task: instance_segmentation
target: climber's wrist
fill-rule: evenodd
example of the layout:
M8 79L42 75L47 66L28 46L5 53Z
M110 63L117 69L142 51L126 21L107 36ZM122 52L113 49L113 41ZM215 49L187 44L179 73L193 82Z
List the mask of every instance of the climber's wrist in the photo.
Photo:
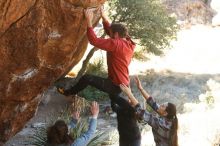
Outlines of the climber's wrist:
M89 20L87 20L87 25L88 27L92 27L92 22Z

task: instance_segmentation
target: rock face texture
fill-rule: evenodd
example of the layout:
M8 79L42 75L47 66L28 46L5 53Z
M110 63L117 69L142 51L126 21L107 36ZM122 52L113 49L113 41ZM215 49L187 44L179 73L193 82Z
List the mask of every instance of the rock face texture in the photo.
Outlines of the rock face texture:
M67 72L79 62L85 51L88 43L86 35L86 22L83 13L83 8L94 7L94 11L95 15L94 20L94 24L98 22L100 15L97 6L101 5L104 1L102 0L1 0L0 5L0 75L0 142L5 142L18 131L22 129L24 125L35 113L41 98L41 93L51 85L56 80L67 73Z

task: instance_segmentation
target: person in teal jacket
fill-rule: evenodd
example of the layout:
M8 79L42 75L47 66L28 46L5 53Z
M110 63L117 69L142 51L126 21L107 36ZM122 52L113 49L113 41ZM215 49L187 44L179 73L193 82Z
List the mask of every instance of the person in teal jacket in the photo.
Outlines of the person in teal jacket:
M89 126L88 130L75 140L70 136L68 134L68 128L75 128L79 118L79 113L77 112L73 113L73 116L71 121L68 126L63 120L60 120L56 121L54 125L48 128L47 133L47 146L86 146L89 142L95 133L97 125L97 119L99 112L99 106L97 102L92 102L91 108L90 109L92 116L90 119Z

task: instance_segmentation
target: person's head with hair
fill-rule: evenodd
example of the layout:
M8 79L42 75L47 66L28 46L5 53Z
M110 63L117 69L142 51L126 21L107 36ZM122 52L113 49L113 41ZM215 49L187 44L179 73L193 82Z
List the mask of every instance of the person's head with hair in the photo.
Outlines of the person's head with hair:
M178 137L177 133L178 127L178 119L176 115L176 108L175 104L167 102L168 103L165 103L159 106L158 110L157 111L160 115L166 118L170 121L172 121L171 131L170 140L170 144L171 142L170 146L178 146Z
M119 37L122 38L126 38L127 34L128 36L128 31L126 27L124 27L126 26L120 23L112 23L110 27L111 28L110 37L115 38Z
M72 140L70 136L68 134L68 128L66 124L63 120L59 120L55 122L55 124L47 129L47 143L50 144L56 145L61 144L69 144Z

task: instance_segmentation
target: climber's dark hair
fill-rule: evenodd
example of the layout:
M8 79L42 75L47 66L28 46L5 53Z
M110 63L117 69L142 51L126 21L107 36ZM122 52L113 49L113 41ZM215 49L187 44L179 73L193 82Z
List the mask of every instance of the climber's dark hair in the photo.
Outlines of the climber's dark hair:
M113 34L117 32L118 32L118 33L121 38L125 38L127 36L128 32L126 27L124 27L126 26L120 23L112 23L110 27Z

